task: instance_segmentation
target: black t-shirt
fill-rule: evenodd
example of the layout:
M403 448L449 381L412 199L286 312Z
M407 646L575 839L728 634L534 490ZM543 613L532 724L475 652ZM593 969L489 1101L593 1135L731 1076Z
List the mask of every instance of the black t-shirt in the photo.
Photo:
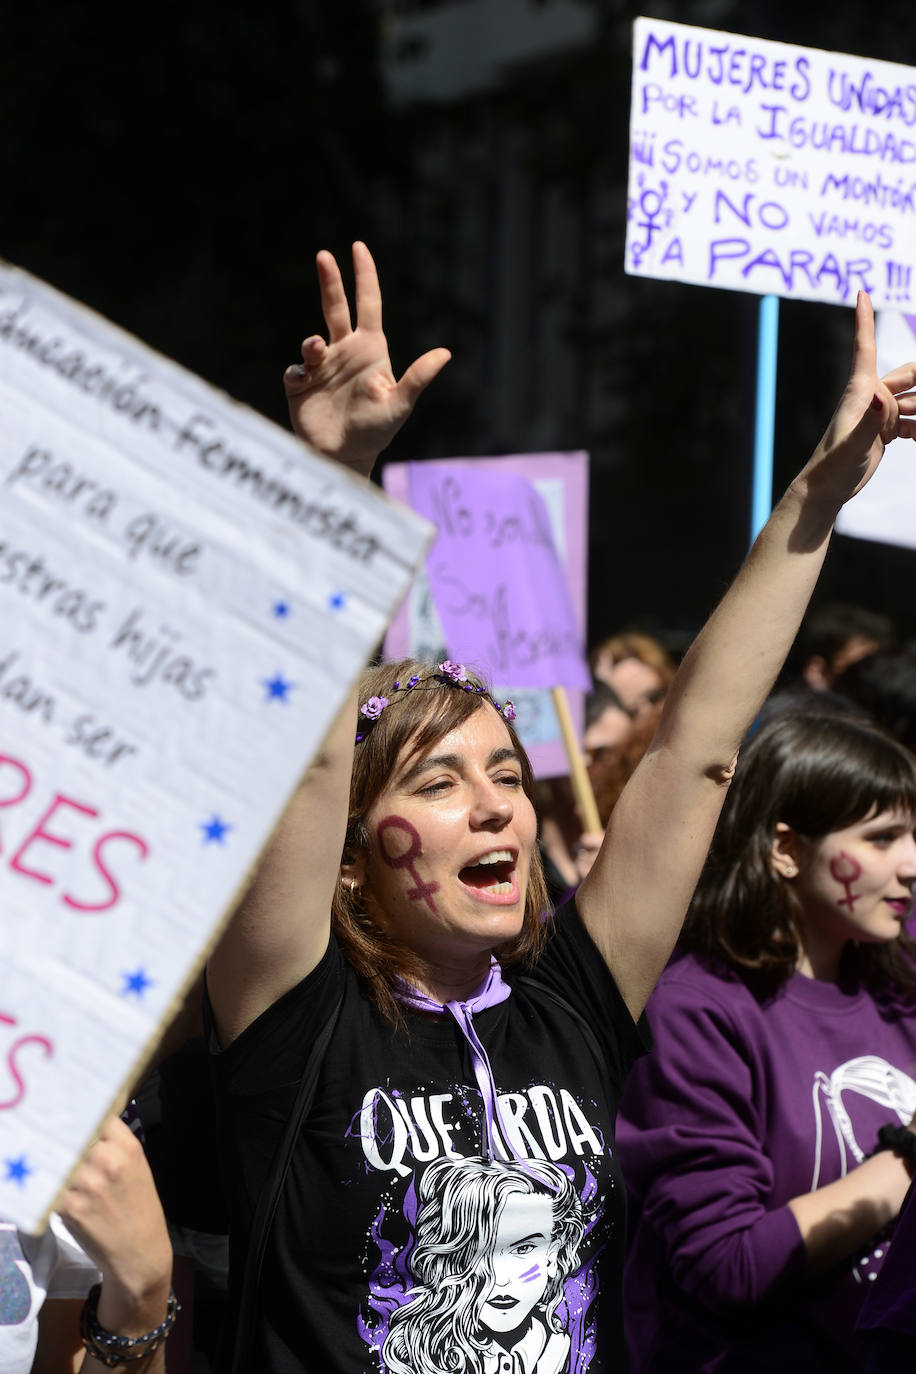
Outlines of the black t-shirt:
M627 1369L620 1298L625 1236L625 1196L614 1149L614 1118L628 1068L647 1045L647 1032L634 1024L611 976L571 904L557 912L532 982L509 969L512 996L472 1019L487 1052L499 1098L499 1121L515 1149L497 1146L495 1163L487 1160L483 1102L467 1042L455 1021L408 1014L409 1029L396 1031L375 1010L333 938L321 963L214 1059L224 1127L224 1164L233 1215L231 1284L238 1284L256 1198L266 1179L311 1045L343 993L338 1022L295 1153L268 1246L260 1286L257 1345L251 1364L264 1374L336 1373L430 1374L444 1368L479 1374L602 1373Z

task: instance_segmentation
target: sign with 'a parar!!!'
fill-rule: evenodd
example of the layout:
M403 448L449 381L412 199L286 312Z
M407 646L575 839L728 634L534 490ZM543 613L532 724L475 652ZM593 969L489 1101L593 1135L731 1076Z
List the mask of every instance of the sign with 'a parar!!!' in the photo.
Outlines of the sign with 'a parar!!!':
M14 269L0 265L0 952L0 1216L26 1230L36 1229L118 1092L128 1084L194 975L300 777L405 590L432 531L418 518L309 452L294 437L211 389L96 316Z
M634 26L626 269L628 273L764 294L853 305L859 288L871 294L875 306L907 311L916 297L916 68L640 17Z

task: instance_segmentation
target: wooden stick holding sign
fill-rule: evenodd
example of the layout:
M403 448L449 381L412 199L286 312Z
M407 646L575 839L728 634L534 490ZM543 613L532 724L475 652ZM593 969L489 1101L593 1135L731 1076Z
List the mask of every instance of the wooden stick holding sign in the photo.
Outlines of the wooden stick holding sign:
M555 685L551 693L570 763L570 780L583 831L600 832L603 828L587 769L574 727L565 687Z

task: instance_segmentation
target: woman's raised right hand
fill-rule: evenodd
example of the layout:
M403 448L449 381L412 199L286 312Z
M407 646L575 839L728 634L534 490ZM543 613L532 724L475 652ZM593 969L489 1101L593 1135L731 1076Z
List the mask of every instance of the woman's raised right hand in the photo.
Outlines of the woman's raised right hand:
M834 513L868 482L882 459L887 444L897 437L916 438L916 395L912 390L916 385L916 362L906 363L879 379L876 370L876 349L873 308L867 294L859 292L856 309L856 323L852 365L847 385L821 441L794 485L802 484L810 493L827 500Z
M314 335L302 342L302 363L287 368L284 381L293 429L311 448L367 476L379 452L387 446L411 413L418 397L451 358L449 351L441 347L421 355L396 381L382 325L382 302L376 266L366 245L357 241L352 248L357 323L354 329L339 266L331 253L322 250L316 257L323 312L329 339Z

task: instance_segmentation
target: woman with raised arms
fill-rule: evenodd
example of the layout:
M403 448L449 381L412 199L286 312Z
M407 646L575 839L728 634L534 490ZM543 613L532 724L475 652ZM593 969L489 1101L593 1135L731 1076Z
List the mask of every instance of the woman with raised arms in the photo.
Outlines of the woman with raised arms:
M234 1284L238 1284L254 1208L317 1036L337 1016L266 1246L250 1369L354 1371L432 1367L469 1374L552 1369L559 1348L571 1370L626 1369L621 1302L625 1212L613 1125L627 1073L647 1044L638 1019L674 945L706 855L743 735L776 676L815 584L838 509L870 478L890 438L916 434L916 363L877 379L871 303L858 302L850 383L814 455L780 502L731 588L690 650L668 692L657 735L614 810L602 849L575 901L545 920L530 767L512 725L513 711L461 664L386 663L367 672L290 805L207 972L233 1196ZM384 339L378 278L366 247L354 245L356 326L335 259L322 252L317 261L328 338L310 337L286 379L293 426L312 447L364 476L449 357L441 348L423 356L396 383ZM485 1226L516 1264L502 1288L491 1256L487 1282L475 1286L466 1320L443 1308L469 1300L466 1279L445 1277L428 1314L438 1329L419 1334L431 1265L426 1218L447 1164L474 1159L482 1175L530 1175L531 1191L480 1186L453 1192L467 1206L491 1207ZM583 1223L574 1248L552 1232L568 1189L541 1161L557 1166L578 1196ZM442 1245L474 1223L472 1218L442 1220Z

